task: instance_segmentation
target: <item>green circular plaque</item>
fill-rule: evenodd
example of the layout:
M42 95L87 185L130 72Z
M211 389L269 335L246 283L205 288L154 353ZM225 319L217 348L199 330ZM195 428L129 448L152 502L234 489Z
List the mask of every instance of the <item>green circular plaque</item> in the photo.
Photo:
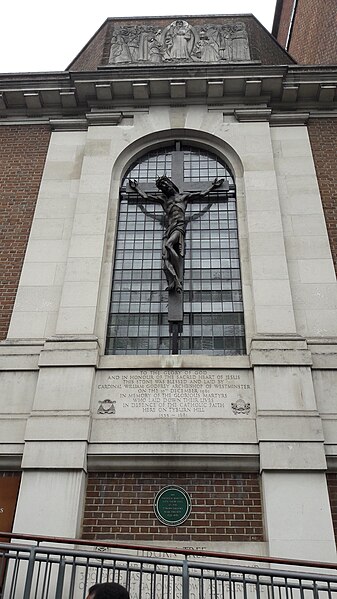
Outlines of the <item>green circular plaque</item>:
M161 489L155 497L154 506L155 515L163 524L170 526L176 526L181 524L189 517L191 510L191 501L189 496L185 490L177 486L168 486Z

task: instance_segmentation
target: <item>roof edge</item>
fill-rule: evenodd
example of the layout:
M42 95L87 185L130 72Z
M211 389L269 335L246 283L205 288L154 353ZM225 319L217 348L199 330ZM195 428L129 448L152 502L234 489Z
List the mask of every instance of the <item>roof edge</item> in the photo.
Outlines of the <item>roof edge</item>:
M98 34L108 22L111 18L107 18L102 24L91 37L88 41L77 54L73 59L69 65L65 68L65 71L70 71L73 64L80 56L86 49L91 43Z
M291 56L287 50L283 47L272 33L268 31L268 29L252 14L253 19L254 19L261 28L266 32L268 36L272 38L273 41L280 49L293 63L295 65L297 64L296 60ZM283 4L283 0L279 0L277 1Z
M283 1L285 0L277 0L275 8L274 18L272 28L272 35L276 38L277 38L279 29L281 16L283 7Z
M142 20L165 19L186 19L191 18L228 17L249 17L254 16L253 13L218 13L216 14L197 14L175 15L155 15L147 16L137 15L121 17L108 17L105 21L113 21L130 20L132 21L140 19Z

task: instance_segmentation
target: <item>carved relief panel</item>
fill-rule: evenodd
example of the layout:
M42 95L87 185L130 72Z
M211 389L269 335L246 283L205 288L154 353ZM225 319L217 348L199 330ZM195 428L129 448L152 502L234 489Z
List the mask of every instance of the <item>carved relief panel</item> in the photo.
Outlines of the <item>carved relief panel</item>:
M192 62L200 63L251 61L247 31L244 23L239 21L229 24L212 24L193 26L183 19L177 19L163 29L159 29L152 25L132 26L115 26L112 32L109 60L109 64L130 64L134 63L161 64Z

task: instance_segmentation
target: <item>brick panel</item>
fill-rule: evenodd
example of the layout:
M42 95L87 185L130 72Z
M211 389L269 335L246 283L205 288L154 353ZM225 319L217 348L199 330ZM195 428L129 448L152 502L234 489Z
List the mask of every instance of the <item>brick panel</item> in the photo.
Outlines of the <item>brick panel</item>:
M277 35L277 39L282 46L285 47L287 39L292 11L294 0L283 0L282 10L281 13L278 31Z
M289 49L290 54L300 63L305 64L337 64L337 40L335 23L337 18L337 4L336 0L298 0L296 14Z
M0 126L0 289L0 339L6 338L20 276L39 189L50 138L50 131L48 126L41 125L31 126Z
M104 50L105 41L108 29L107 23L104 23L103 25L91 39L67 68L67 70L76 71L96 70L98 66L102 64L103 48Z
M336 150L337 128L337 119L312 119L309 123L309 133L318 180L330 243L331 250L337 275L337 179L336 175L337 171L337 155Z
M337 473L328 473L327 476L328 490L329 494L331 511L333 523L336 542L337 542Z
M83 538L90 540L147 541L264 541L259 475L251 473L155 473L99 473L89 473L83 528ZM154 515L153 504L157 491L168 485L177 485L183 487L191 497L192 509L190 516L182 525L176 527L162 525Z

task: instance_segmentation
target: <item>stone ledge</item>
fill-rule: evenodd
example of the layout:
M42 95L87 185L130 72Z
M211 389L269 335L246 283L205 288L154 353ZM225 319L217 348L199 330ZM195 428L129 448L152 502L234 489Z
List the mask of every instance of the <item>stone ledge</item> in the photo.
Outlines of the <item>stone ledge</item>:
M259 456L245 455L229 455L225 456L213 455L204 456L200 455L153 455L139 454L119 455L88 455L87 459L88 465L88 471L106 471L110 470L117 471L172 471L176 472L189 470L192 471L202 471L255 472L259 472Z
M335 451L334 455L326 455L327 465L329 471L332 472L337 472L337 447L335 446L333 446Z
M47 339L40 354L39 367L58 366L97 366L99 357L99 345L97 337L89 335L81 336L57 336Z
M306 350L284 349L269 348L271 349L252 350L250 355L252 367L253 366L312 366L313 360L310 351Z
M50 118L49 121L52 131L86 131L88 128L88 120L80 117L78 118Z
M37 412L39 413L32 412L27 422L25 433L25 442L47 443L52 442L60 443L68 442L72 443L83 442L87 443L90 430L90 412L77 411L70 413L63 413L54 414Z
M261 472L267 470L299 470L303 471L308 470L321 470L325 471L327 467L323 443L319 441L317 442L297 442L275 441L277 442L261 441L260 448Z
M313 369L337 369L337 338L333 337L335 338L308 339L308 347L311 352L313 363Z
M265 108L255 107L257 108L238 109L234 110L234 114L238 122L269 122L272 112L271 108Z
M305 339L297 335L277 335L260 335L252 338L251 345L251 350L250 357L252 366L272 365L273 366L288 366L292 365L305 366L312 366L312 358Z
M0 470L5 471L20 471L21 467L23 448L25 446L21 445L18 453L4 453L0 454Z
M324 442L324 437L321 420L317 413L307 412L303 411L301 414L297 413L278 414L270 413L258 414L256 422L258 439L263 442L285 442L289 443L317 442Z
M62 441L61 445L59 441L34 441L32 442L26 442L22 462L22 469L45 469L49 470L54 469L61 469L86 470L86 455L87 443L82 441Z
M270 126L301 126L306 125L308 121L310 116L310 112L284 112L282 113L273 113L270 120Z
M100 356L98 368L103 369L178 369L182 368L197 369L245 369L250 368L250 361L248 355L228 356L194 355L141 355L127 356L104 355Z
M110 112L106 112L88 113L85 115L89 125L93 126L106 125L111 125L116 126L121 123L123 117L123 113L119 111L120 112Z
M251 343L251 348L262 349L294 349L307 350L307 343L306 339L295 333L293 334L287 334L278 333L274 334L257 334L252 338Z
M23 371L28 370L38 370L38 362L40 353L43 347L44 340L7 339L7 340L0 342L0 371L12 371L19 370Z

